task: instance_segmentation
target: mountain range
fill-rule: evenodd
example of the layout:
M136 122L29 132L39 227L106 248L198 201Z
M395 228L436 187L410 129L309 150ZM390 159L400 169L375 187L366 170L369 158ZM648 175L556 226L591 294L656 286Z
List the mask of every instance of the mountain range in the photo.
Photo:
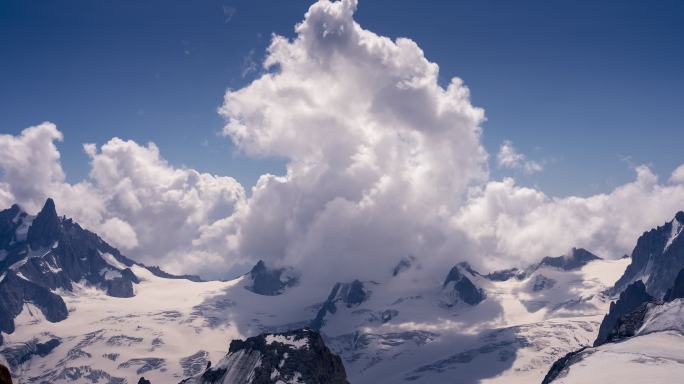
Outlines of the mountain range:
M388 268L387 277L380 281L331 281L327 290L312 289L297 269L271 266L260 260L247 274L229 281L203 281L195 276L174 276L157 267L135 262L71 219L60 217L50 198L34 217L16 205L0 212L0 359L18 383L229 383L404 382L433 383L438 382L483 383L584 382L590 373L629 363L644 370L659 370L659 364L678 364L676 358L684 360L684 351L675 346L682 336L681 298L684 292L684 275L677 275L684 266L684 213L678 212L672 220L640 236L630 258L603 259L580 247L563 255L548 257L526 268L480 273L466 263L454 262L440 281L415 281L407 271L421 267L419 259L407 258ZM625 360L622 349L640 350L647 344L657 349L641 361Z

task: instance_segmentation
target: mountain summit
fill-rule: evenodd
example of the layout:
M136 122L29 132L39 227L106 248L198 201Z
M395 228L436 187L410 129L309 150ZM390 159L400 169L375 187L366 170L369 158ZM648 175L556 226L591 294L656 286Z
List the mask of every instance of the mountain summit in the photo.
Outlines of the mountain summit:
M10 333L14 331L14 318L19 315L27 304L35 306L48 321L55 322L63 320L67 317L68 313L65 303L56 291L71 292L77 286L84 285L103 290L108 296L125 298L135 296L134 285L139 283L139 279L130 268L134 265L140 265L126 257L95 234L85 229L70 219L59 217L53 200L48 198L40 212L35 216L29 215L16 204L6 210L0 211L0 331ZM157 269L158 274L164 272Z
M623 291L628 285L637 280L643 281L649 294L657 298L662 298L673 285L678 272L684 267L684 236L681 236L684 228L684 212L679 211L672 220L660 226L642 234L631 254L631 263L615 285L611 293L616 294Z

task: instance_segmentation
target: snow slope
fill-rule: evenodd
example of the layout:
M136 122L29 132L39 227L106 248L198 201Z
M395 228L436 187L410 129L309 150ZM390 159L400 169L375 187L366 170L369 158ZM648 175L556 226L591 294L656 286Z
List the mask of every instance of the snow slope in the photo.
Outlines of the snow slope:
M580 269L568 271L543 266L524 279L511 278L506 281L492 281L474 274L467 275L487 292L487 299L475 306L448 307L441 305L441 294L438 288L417 293L408 281L397 279L380 284L369 284L369 299L355 307L340 306L335 314L328 318L322 330L328 337L328 344L333 351L341 355L351 382L362 383L410 381L424 383L432 383L455 378L464 383L519 383L540 382L554 361L569 352L592 343L610 300L601 293L612 285L622 273L628 262L624 260L599 260L591 262ZM392 313L390 321L382 315Z
M575 384L593 382L617 382L622 384L643 383L666 384L681 382L684 374L684 300L677 299L671 302L660 305L649 305L643 324L635 336L619 342L607 343L595 348L589 348L579 353L573 363L569 365L553 383L566 384Z
M350 382L357 383L412 381L428 383L458 377L465 382L539 382L550 364L565 353L591 343L608 302L600 293L619 276L626 265L626 260L608 261L590 262L580 270L568 271L542 267L526 278L497 282L472 274L467 275L487 292L487 298L477 306L445 307L439 283L432 289L407 284L396 276L382 282L364 284L371 293L365 301L350 308L343 306L334 314L327 317L322 331L331 350L343 358ZM216 362L225 355L230 340L252 336L263 332L298 328L308 325L315 316L327 294L298 284L277 296L259 295L247 289L251 283L246 276L227 282L197 282L157 277L141 266L135 265L131 269L139 279L133 298L108 297L102 290L82 285L70 292L58 292L64 299L69 310L68 319L55 323L48 322L28 306L16 320L16 332L3 335L6 341L0 349L0 356L23 345L59 338L60 344L44 357L35 355L21 365L10 366L19 383L134 383L143 375L154 383L174 383L204 370L207 360ZM540 276L555 283L539 288Z

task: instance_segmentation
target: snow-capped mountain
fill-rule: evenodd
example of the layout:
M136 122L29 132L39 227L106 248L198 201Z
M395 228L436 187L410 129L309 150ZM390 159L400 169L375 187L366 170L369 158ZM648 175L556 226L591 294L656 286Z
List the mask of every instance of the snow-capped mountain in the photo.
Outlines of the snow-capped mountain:
M456 265L446 275L443 281L426 288L422 283L400 278L406 274L400 273L384 282L362 282L364 294L353 295L364 300L344 300L349 296L333 291L322 308L331 308L330 302L335 304L334 311L328 309L321 329L331 349L342 356L350 381L355 383L398 382L405 381L431 383L457 379L464 383L482 383L540 382L551 364L561 356L593 341L610 300L601 293L615 282L626 266L628 260L573 260L577 256L582 259L583 249L565 256L567 262L562 264L542 263L502 278L501 273L482 275L463 262Z
M624 274L616 284L613 293L617 294L633 282L639 280L643 281L649 294L661 298L673 284L677 273L684 267L684 238L682 234L684 227L684 212L679 211L672 220L643 234L639 239L631 255L631 263L627 268Z
M273 307L273 312L282 315L273 320L288 329L297 327L292 318L304 325L311 321L312 315L297 308L288 312L289 303L277 296L285 296L287 289L296 283L296 274L288 269L269 269L261 262L248 274L232 281L203 282L192 276L173 276L156 267L148 267L127 258L96 235L71 220L58 216L53 201L49 198L37 216L29 215L16 205L0 213L0 331L0 362L8 366L18 383L135 383L142 374L153 383L174 383L202 372L209 361L217 361L223 356L230 341L266 330L259 318L270 319L273 315L262 309ZM315 295L303 299L316 303Z
M679 383L684 373L684 294L684 268L680 273L665 302L660 301L647 294L643 283L638 281L628 286L606 316L601 326L601 331L592 348L584 348L569 354L555 363L542 383L563 383L567 384L606 381L624 383Z
M684 339L684 246L681 234L684 223L684 212L678 212L673 220L642 235L632 253L631 263L611 291L620 293L619 299L610 305L609 311L604 318L592 347L574 351L556 362L545 377L544 383L577 383L609 381L624 383L678 383L684 373L684 350L681 346Z
M310 327L321 334L328 348L342 359L350 383L405 382L432 383L457 379L464 383L520 383L540 382L554 361L572 351L593 343L611 299L603 293L621 276L630 260L603 260L585 250L575 249L567 255L546 258L531 267L481 274L465 263L455 263L439 281L415 280L412 270L420 267L420 260L409 258L388 271L387 277L379 281L333 281L325 291L311 285L292 268L273 268L260 261L249 273L230 281L200 281L195 278L178 278L128 259L96 236L57 214L51 201L35 218L14 207L2 213L3 267L7 277L34 284L65 304L65 319L48 318L42 304L30 296L14 299L20 305L13 320L13 331L3 330L4 343L0 348L0 359L22 383L136 383L141 375L153 383L176 383L188 378L196 379L207 372L207 363L232 365L238 357L234 350L225 355L231 341L268 333L272 334ZM112 279L129 280L131 290L110 289ZM63 285L41 285L45 276L63 276ZM34 281L26 265L37 265L42 274ZM38 233L51 241L30 242L28 233ZM294 381L293 370L283 371L284 382ZM71 259L78 261L80 274L71 271ZM32 228L36 221L53 223ZM42 215L58 220L37 220Z
M199 384L272 383L348 384L344 367L340 358L332 353L326 346L320 334L308 328L299 330L273 334L263 334L243 340L232 340L228 354L214 366L207 367L205 371L191 378L184 380L181 384Z
M31 303L49 322L61 321L67 317L67 306L55 290L72 291L75 283L81 282L104 290L107 295L117 297L130 297L134 295L133 285L139 281L130 268L134 263L120 254L117 250L107 244L94 234L83 229L73 221L59 218L52 200L48 199L43 208L35 217L24 212L16 205L0 213L0 331L10 333L14 331L14 319L22 310L24 303Z

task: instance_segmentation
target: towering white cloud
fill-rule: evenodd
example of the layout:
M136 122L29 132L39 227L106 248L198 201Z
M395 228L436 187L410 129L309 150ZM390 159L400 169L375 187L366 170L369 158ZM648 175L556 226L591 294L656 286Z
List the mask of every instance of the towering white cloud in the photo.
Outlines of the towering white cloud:
M292 40L274 35L263 64L266 73L241 89L228 91L220 112L227 120L223 133L249 156L277 156L287 159L286 175L262 175L249 198L234 179L169 165L152 142L146 145L114 138L102 145L84 144L92 168L88 179L74 185L65 181L56 144L63 136L50 122L27 129L17 136L0 135L0 203L6 206L16 201L35 211L47 196L54 197L61 211L99 233L132 257L176 271L218 276L236 265L248 265L259 259L300 268L306 278L330 284L333 280L386 278L397 261L413 255L421 266L420 272L439 280L454 262L467 260L481 268L521 266L545 256L563 254L573 246L587 247L605 257L618 257L629 251L640 233L671 218L677 210L684 208L684 164L676 169L665 184L646 166L637 167L635 180L606 193L588 197L554 198L537 189L517 185L514 179L490 180L480 132L485 112L470 103L468 90L457 77L445 88L438 84L438 66L428 61L415 42L404 38L392 40L363 29L353 19L357 1L319 1L310 7ZM531 173L543 168L517 151L511 142L504 142L496 156L499 166Z
M480 123L484 117L483 111L470 103L468 90L457 77L444 89L437 83L439 66L428 61L416 43L403 37L394 41L363 29L352 19L357 1L346 0L333 3L322 1L312 6L296 29L297 36L292 41L276 35L273 39L263 66L269 72L242 89L228 92L221 113L229 120L224 131L245 153L264 156L280 156L288 159L287 175L280 177L265 175L260 179L248 204L249 208L240 220L241 234L238 253L256 258L319 266L318 270L333 268L339 274L386 273L394 262L413 253L435 257L447 251L444 247L455 235L448 225L448 218L462 201L467 186L486 179L486 154L480 142ZM364 260L367 267L359 271L359 260Z

